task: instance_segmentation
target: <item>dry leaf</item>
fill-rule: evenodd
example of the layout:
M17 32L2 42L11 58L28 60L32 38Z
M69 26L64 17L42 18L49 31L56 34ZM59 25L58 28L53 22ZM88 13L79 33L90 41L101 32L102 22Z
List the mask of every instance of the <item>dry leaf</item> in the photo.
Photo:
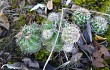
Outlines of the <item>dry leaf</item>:
M101 47L99 51L103 56L104 54L104 58L107 59L106 57L110 57L110 53L109 53L107 48L105 46L101 45Z
M101 54L98 50L96 51L92 54L93 60L92 61L92 65L95 67L104 67L103 60L103 58L101 58Z
M95 35L95 40L105 40L108 39L97 35Z
M1 34L2 30L0 27L0 32Z
M19 20L21 18L17 17L12 17L15 19L13 20L14 22Z
M76 62L81 58L82 54L83 53L75 53L77 54L73 55L70 61L72 62Z
M7 29L8 31L10 26L10 25L8 20L6 16L5 15L0 13L0 25Z
M7 29L8 31L10 26L9 23L9 22L6 16L4 15L3 10L10 5L8 3L7 1L0 1L0 25Z
M83 49L91 54L95 51L95 48L91 45L85 45L84 44Z
M84 29L83 34L83 35L88 45L89 44L92 42L92 35L91 28L89 20L86 25L87 27Z
M104 64L101 62L99 62L94 60L92 63L93 66L96 67L104 67Z
M50 10L54 9L53 8L53 2L54 1L50 0L47 2L47 8Z
M98 49L100 49L101 46L98 42L94 41L93 40L93 45Z
M46 8L45 4L40 4L40 3L36 5L32 8L31 9L30 11L36 10L40 8L43 9L44 9Z

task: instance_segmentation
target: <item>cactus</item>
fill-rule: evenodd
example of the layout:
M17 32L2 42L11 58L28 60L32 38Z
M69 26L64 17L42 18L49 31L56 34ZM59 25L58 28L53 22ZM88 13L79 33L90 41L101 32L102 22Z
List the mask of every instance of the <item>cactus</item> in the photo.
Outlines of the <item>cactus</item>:
M53 12L48 15L48 20L55 22L58 22L60 19L60 17L58 13Z
M61 37L64 43L63 47L63 51L70 52L74 51L75 54L77 50L74 46L74 42L75 43L79 40L80 36L80 30L77 25L73 24L65 23L63 28L62 29L62 33Z
M76 10L73 14L72 18L73 22L76 22L74 23L78 25L78 26L83 28L88 20L90 19L91 15L91 14L88 10L83 8L80 8Z
M96 16L91 20L92 32L96 33L94 34L103 35L107 30L108 26L107 22L108 23L104 17L98 16Z
M55 41L57 34L57 30L55 26L53 25L56 25L52 22L48 21L46 21L44 25L43 25L41 30L42 34L42 40L43 44L48 51L51 51L52 47L55 42ZM62 49L61 50L63 43L61 40L61 36L59 36L57 41L56 46L54 51L57 52L61 51Z
M68 43L73 44L79 40L80 35L80 31L78 27L74 24L67 24L62 30L62 36L61 34L62 40L66 43Z
M35 23L34 23L30 25L25 25L21 30L15 37L17 38L16 41L18 45L19 45L22 52L27 54L28 53L34 53L40 50L41 46L40 41L40 31L37 24Z

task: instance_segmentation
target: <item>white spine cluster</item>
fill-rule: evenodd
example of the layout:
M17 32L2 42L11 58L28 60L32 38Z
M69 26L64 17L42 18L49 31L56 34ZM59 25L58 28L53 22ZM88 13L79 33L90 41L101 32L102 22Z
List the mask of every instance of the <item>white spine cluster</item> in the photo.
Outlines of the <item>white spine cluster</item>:
M48 15L48 20L56 22L59 21L60 18L58 13L53 12Z
M64 43L63 47L63 51L68 52L72 52L76 53L77 49L74 47L74 43L75 43L79 40L80 36L80 31L78 27L74 24L64 24L66 25L62 30L62 32L61 37Z
M62 36L61 36L63 41L66 43L68 43L72 44L78 41L80 37L80 31L77 27L77 26L73 24L69 24L68 26L63 28L62 31Z
M73 46L73 44L69 44L67 43L63 45L63 51L68 52L72 52L74 44Z
M53 35L53 34L52 30L44 30L42 34L42 36L45 40L50 39Z

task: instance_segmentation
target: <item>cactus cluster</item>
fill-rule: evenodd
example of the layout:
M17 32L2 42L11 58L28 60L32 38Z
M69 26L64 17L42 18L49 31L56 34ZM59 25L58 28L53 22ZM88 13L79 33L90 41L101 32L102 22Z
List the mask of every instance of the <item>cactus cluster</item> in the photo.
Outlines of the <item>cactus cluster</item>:
M20 47L23 52L26 53L34 53L40 50L41 46L41 44L49 51L51 51L52 48L55 43L56 38L57 36L59 24L58 24L60 20L59 17L60 16L56 13L50 13L47 20L42 23L44 24L40 27L35 23L29 25L25 25L21 30L16 36L16 41ZM63 51L61 50L68 52L74 51L74 43L75 43L79 40L80 36L80 30L78 26L76 25L83 26L84 26L86 22L90 19L90 15L91 15L88 10L82 8L77 10L74 13L74 18L73 16L74 22L77 24L70 24L67 20L63 19L62 21L61 30L59 36L57 40L55 49L53 50L56 52ZM100 35L104 34L107 29L108 26L107 23L106 19L100 16L96 16L92 18L91 22L92 32L96 33L94 34L98 34Z
M74 47L74 43L75 43L79 40L80 36L80 30L77 25L73 24L68 24L70 23L66 24L65 25L62 29L62 34L61 35L63 43L64 41L63 49L64 51L69 52L73 51L74 49L72 49L76 47ZM76 50L77 49L75 49L75 50Z
M100 16L95 16L96 17L93 17L92 21L91 19L92 32L96 33L94 34L103 35L107 30L108 26L107 22L108 23L107 21L104 17Z
M87 9L81 8L77 9L73 14L72 19L74 23L75 21L75 25L76 24L80 27L84 27L86 23L90 18L91 16L91 14Z
M21 30L15 37L17 38L16 41L20 47L20 48L22 52L27 54L28 53L34 53L40 50L41 49L40 36L40 31L38 25L35 23L34 23L30 25L25 25Z

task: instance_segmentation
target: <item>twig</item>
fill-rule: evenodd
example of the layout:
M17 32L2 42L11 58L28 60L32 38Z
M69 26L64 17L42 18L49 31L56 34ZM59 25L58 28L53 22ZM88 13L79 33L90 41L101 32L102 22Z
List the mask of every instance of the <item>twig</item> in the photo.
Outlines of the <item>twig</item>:
M92 60L90 56L89 58L89 55L84 51L86 50L84 50L81 48L80 48L89 59L90 60ZM76 45L78 48L77 42Z
M55 47L60 33L62 21L63 17L63 12L64 14L63 10L66 8L62 8L62 12L61 17L59 28L56 39L55 38L55 42L53 46L49 56L43 68L43 70L45 70L46 67L50 59L50 57L51 57Z
M69 60L65 51L63 51L65 55L67 61L69 61Z
M105 13L95 11L91 10L88 10L91 12L104 15L107 16L109 16L110 18L110 15Z
M70 61L63 63L63 64L56 68L56 69L63 68L71 62Z
M82 33L81 36L84 42L87 44L87 43Z

